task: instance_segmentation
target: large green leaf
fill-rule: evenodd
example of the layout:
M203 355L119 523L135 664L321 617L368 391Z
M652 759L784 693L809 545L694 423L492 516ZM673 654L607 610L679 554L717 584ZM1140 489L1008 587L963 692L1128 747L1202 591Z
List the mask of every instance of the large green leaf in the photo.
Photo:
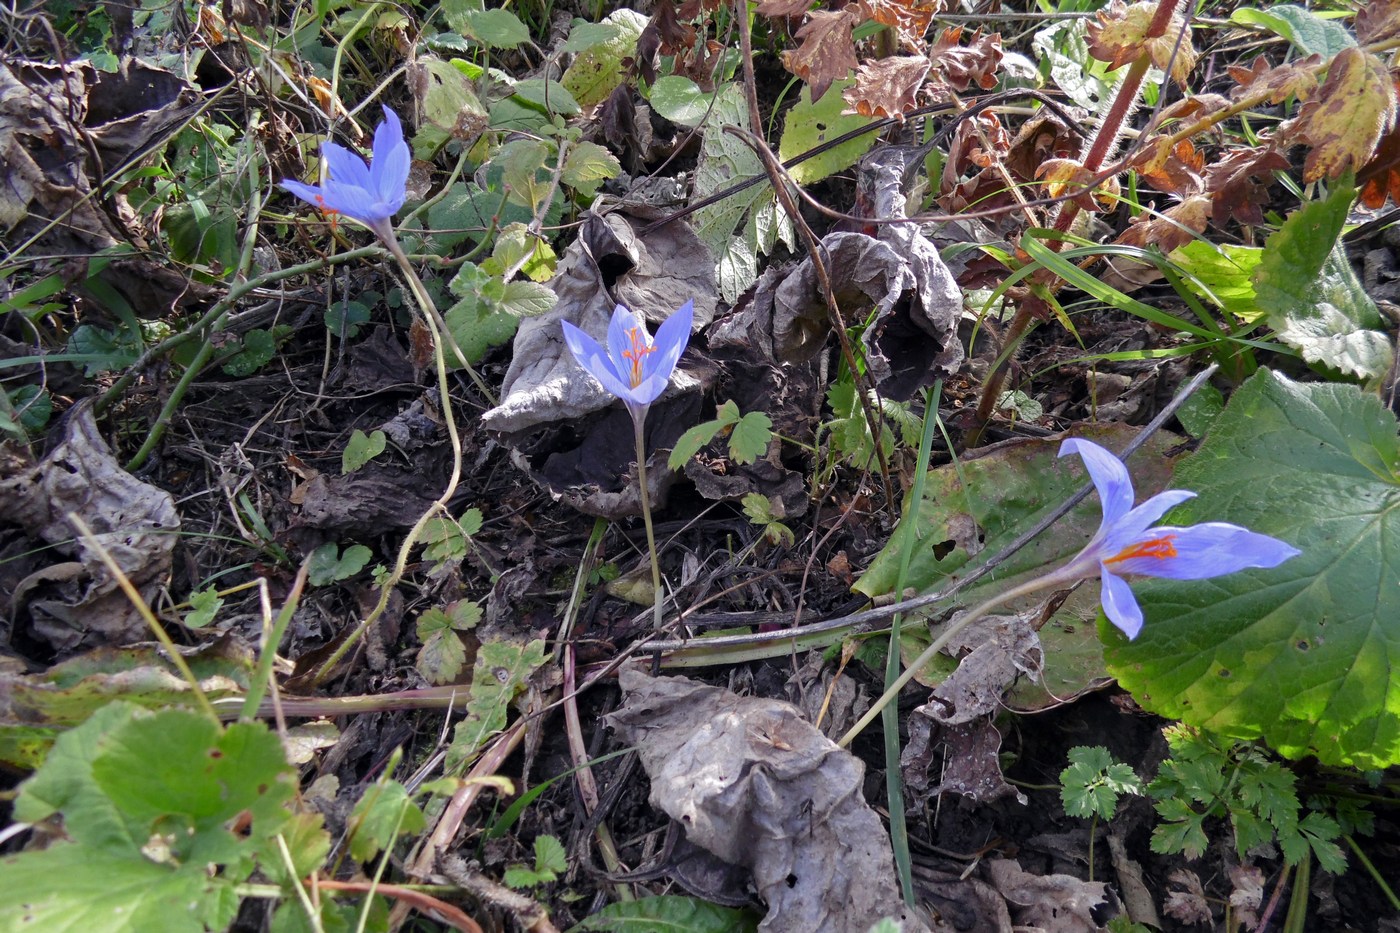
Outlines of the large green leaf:
M783 131L779 147L779 157L787 160L848 132L871 125L873 121L867 116L845 113L848 106L841 94L855 79L845 78L834 83L815 105L811 99L811 86L804 84L797 104L788 111L784 118ZM873 145L878 137L874 132L845 142L813 158L792 167L789 172L795 182L802 185L810 184L854 165Z
M1213 425L1201 450L1180 463L1173 485L1200 494L1171 514L1172 523L1226 520L1281 538L1304 552L1273 570L1250 571L1204 581L1147 581L1135 585L1147 619L1142 634L1131 644L1102 623L1110 669L1147 708L1229 737L1262 738L1281 753L1295 757L1314 754L1326 763L1378 769L1400 762L1400 543L1400 452L1396 421L1376 397L1341 384L1300 384L1263 370L1243 385Z
M752 912L723 907L693 897L676 895L662 895L608 905L579 924L578 929L616 933L654 933L660 929L677 933L745 933L756 929L756 922Z
M1339 238L1356 192L1352 187L1339 184L1325 200L1309 202L1289 217L1278 231L1269 238L1254 275L1257 302L1284 343L1299 350L1307 362L1320 364L1365 379L1377 379L1388 370L1394 355L1379 312L1353 272Z

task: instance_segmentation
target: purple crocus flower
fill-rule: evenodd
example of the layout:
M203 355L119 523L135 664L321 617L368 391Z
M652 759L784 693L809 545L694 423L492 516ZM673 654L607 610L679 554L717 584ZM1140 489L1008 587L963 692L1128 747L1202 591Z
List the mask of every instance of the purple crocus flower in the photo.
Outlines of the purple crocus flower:
M1105 448L1084 439L1070 439L1063 442L1058 455L1078 454L1083 460L1101 500L1103 515L1100 527L1087 546L1057 575L1075 578L1101 577L1101 605L1108 619L1132 640L1143 627L1143 613L1124 577L1138 575L1185 580L1210 578L1249 568L1271 568L1302 552L1272 537L1228 523L1208 522L1187 527L1151 526L1176 505L1197 495L1185 490L1167 490L1134 507L1134 490L1125 464Z
M363 159L349 150L329 140L322 142L322 157L327 167L326 178L321 185L310 185L288 178L280 186L318 207L329 216L342 215L361 222L386 242L393 237L390 219L404 204L411 159L399 118L389 107L383 106L384 119L375 130L372 162L367 165Z
M644 418L649 405L662 394L690 336L693 318L693 300L687 302L660 325L653 340L642 319L622 305L616 306L609 326L606 351L595 339L570 322L562 322L565 341L578 363L609 392L622 400L635 418Z

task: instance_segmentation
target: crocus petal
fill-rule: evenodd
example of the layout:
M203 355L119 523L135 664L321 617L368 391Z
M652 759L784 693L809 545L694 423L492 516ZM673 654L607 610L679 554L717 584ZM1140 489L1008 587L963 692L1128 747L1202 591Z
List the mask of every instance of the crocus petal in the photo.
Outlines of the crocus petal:
M570 322L562 321L562 325L566 343L579 365L591 375L610 393L626 400L630 398L631 390L626 382L619 380L605 351L593 338Z
M321 187L322 200L318 202L324 209L336 211L371 225L384 217L378 210L371 193L360 187L331 180L326 181Z
M366 189L370 187L371 172L361 157L347 149L327 139L321 144L322 157L327 167L327 177L338 183Z
M1130 640L1136 638L1143 626L1143 613L1128 583L1105 568L1101 574L1101 604L1106 616L1114 626L1120 629Z
M1182 490L1166 490L1132 509L1106 530L1103 545L1104 554L1114 553L1136 540L1164 515L1177 505L1196 496L1194 492Z
M631 351L633 343L633 331L640 327L642 331L642 339L647 346L650 342L650 336L637 316L624 306L619 304L615 308L609 324L607 339L608 354L614 366L615 371L625 384L631 385L632 365L626 354Z
M655 338L651 370L668 381L691 336L694 309L693 300L689 300L670 316L659 326Z
M1082 439L1067 439L1060 446L1059 457L1074 452L1081 457L1101 500L1103 516L1102 525L1107 526L1115 523L1132 509L1134 495L1131 480L1125 465L1113 454L1098 444Z
M373 146L373 162L370 168L371 181L366 186L373 190L389 211L390 216L401 208L406 197L405 188L411 165L411 154L405 141L399 118L393 110L384 105L385 120L376 129Z
M1166 556L1131 556L1115 562L1110 555L1104 558L1108 569L1117 574L1134 574L1183 580L1203 579L1232 573L1249 568L1271 568L1302 552L1281 540L1228 523L1212 522L1182 528L1165 526L1148 530L1142 535L1150 550L1151 540L1168 542L1171 553Z
M293 179L285 179L279 184L283 189L288 191L300 198L318 207L322 206L323 192L319 186L310 185Z

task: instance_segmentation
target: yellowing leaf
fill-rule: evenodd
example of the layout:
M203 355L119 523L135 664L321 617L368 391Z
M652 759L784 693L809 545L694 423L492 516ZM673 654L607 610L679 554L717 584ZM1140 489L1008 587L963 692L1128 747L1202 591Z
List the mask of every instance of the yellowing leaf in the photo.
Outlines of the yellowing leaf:
M1173 15L1165 30L1156 35L1150 34L1151 25L1159 5L1155 0L1125 6L1121 0L1114 0L1107 9L1100 11L1096 20L1088 25L1089 50L1093 57L1116 68L1131 63L1147 53L1155 67L1169 72L1177 84L1184 84L1197 59L1197 55L1188 35L1178 41L1186 25L1178 14Z
M1335 178L1364 164L1370 159L1381 136L1395 124L1396 94L1384 64L1375 56L1353 47L1339 52L1328 69L1327 79L1316 98L1304 104L1299 116L1287 127L1296 138L1312 147L1305 161L1304 179L1309 182L1324 178Z

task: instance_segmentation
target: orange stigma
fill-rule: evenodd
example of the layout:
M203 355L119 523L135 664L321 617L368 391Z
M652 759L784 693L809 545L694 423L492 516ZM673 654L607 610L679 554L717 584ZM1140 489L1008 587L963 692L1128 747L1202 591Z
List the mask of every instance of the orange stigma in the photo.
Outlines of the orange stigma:
M623 351L623 355L630 363L630 383L632 388L638 387L643 379L642 366L644 358L655 350L654 346L647 343L644 335L645 331L640 327L634 327L628 331L631 341L631 348Z
M1173 558L1179 555L1172 541L1177 536L1169 534L1164 536L1139 543L1124 549L1117 554L1103 561L1107 564L1113 564L1135 558L1144 557L1159 559Z

